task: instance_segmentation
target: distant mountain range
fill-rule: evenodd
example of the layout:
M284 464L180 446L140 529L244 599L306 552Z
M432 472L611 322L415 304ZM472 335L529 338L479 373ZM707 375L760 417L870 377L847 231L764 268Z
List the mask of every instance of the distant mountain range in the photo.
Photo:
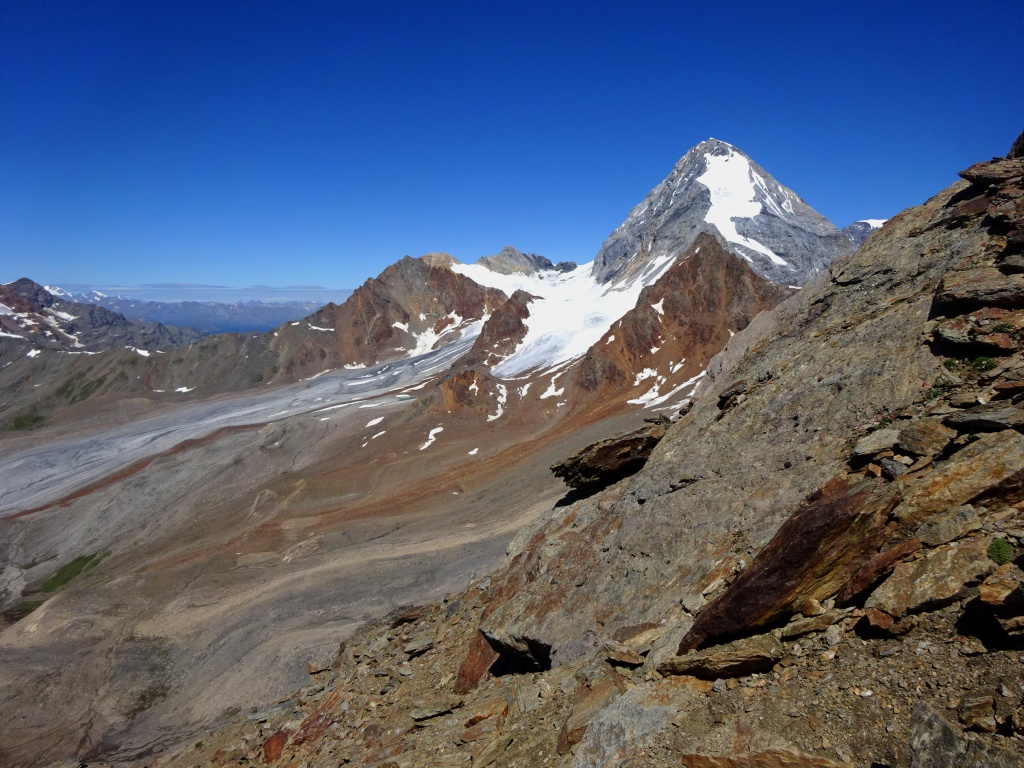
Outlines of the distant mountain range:
M312 300L264 301L254 299L235 302L205 301L155 301L108 294L96 290L73 292L54 286L46 286L47 290L57 297L78 303L99 305L133 319L148 323L156 322L168 325L193 328L204 333L268 331L286 322L304 317L322 306L322 302ZM339 299L347 296L352 291L338 291Z

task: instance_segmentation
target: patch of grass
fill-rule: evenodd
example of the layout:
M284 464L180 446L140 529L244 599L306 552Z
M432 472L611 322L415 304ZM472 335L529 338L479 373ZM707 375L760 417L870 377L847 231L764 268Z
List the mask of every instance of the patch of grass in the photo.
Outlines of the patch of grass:
M974 359L966 363L967 367L973 370L980 372L991 370L993 368L997 365L996 361L989 357L983 356Z
M96 392L106 381L106 374L91 380L84 380L79 377L70 377L64 381L60 387L55 391L56 396L67 400L69 404L74 404L86 400Z
M129 720L133 719L142 712L150 708L160 701L166 698L169 692L168 688L163 682L152 684L145 690L140 693L131 709L127 714Z
M992 541L988 550L987 554L990 559L998 565L1002 565L1008 562L1013 558L1014 550L1012 545L1005 539L1000 538Z
M995 333L1009 333L1015 330L1015 326L1009 323L998 323L992 327L991 331Z
M74 578L98 565L109 553L103 552L77 557L60 568L45 581L42 586L42 591L53 592L64 586Z
M38 426L44 422L45 418L36 410L35 406L32 406L15 415L8 421L8 425L11 430L29 430Z

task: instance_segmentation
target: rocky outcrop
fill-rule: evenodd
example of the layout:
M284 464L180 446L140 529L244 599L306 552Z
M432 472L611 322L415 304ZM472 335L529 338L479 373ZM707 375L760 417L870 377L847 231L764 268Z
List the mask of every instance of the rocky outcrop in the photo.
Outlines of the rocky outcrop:
M648 424L641 428L615 437L607 438L590 445L551 467L552 474L561 478L572 488L587 493L593 493L639 471L648 459L653 449L665 434L669 421L665 419Z
M657 281L643 290L634 309L628 312L591 348L569 376L570 385L589 393L599 391L604 398L630 389L636 399L646 396L648 401L675 393L673 402L680 402L692 389L695 379L735 333L745 328L756 315L782 301L791 291L760 277L741 259L726 250L717 238L708 234L700 234L694 242ZM687 389L679 389L682 382L691 382Z
M618 280L639 274L658 261L687 250L701 232L717 234L760 275L783 285L801 285L824 269L831 260L854 249L851 240L737 148L712 138L688 150L665 180L655 187L606 240L595 258L595 274L602 281Z
M483 287L466 277L442 266L433 266L423 260L405 257L362 285L341 305L328 304L302 321L285 325L275 331L273 348L281 360L279 366L286 376L309 375L345 365L369 365L399 356L428 352L440 343L456 340L466 325L496 311L508 298L499 290Z
M505 246L498 254L481 257L476 263L486 267L492 271L501 274L532 273L541 271L552 270L560 272L567 272L573 270L577 265L573 262L560 262L556 265L546 258L532 253L523 253L512 246Z
M459 365L484 365L489 367L498 364L514 351L527 333L527 327L524 322L529 316L529 304L535 297L524 291L517 289L509 299L494 311L484 324L479 335L467 356L460 361Z

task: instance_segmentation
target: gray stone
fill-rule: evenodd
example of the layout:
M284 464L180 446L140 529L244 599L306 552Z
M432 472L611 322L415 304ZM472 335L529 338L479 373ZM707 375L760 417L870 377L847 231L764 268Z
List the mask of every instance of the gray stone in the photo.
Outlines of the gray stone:
M997 566L986 556L990 539L984 538L949 544L933 551L921 559L900 563L886 580L866 601L865 608L878 609L896 618L911 613L943 607L966 595L970 587L980 584Z
M954 725L946 720L928 704L918 703L913 707L911 723L911 768L1012 768L1021 766L1022 762L1015 754L970 734L964 734Z
M883 474L888 477L893 478L898 477L908 472L908 467L903 463L892 458L884 458L879 461Z
M1007 429L1015 429L1019 431L1024 431L1024 409L1001 403L973 407L969 410L944 417L943 423L959 432L995 432Z
M934 547L953 541L981 527L981 523L972 505L963 505L946 511L924 522L916 532L916 536L926 545Z
M853 450L854 455L860 457L871 457L880 452L893 448L899 439L900 431L894 428L878 429L866 435L857 442Z

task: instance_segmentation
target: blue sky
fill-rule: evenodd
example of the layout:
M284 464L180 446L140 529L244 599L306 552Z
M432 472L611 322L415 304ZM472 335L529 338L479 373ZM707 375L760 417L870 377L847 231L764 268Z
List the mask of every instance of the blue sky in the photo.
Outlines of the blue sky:
M509 244L559 260L590 261L607 235L691 146L710 136L734 143L840 227L858 218L884 218L923 201L956 179L956 170L1006 151L1024 125L1024 2L876 2L703 3L417 2L205 2L4 0L0 16L0 282L27 276L44 283L356 286L402 256L443 250L467 262Z

